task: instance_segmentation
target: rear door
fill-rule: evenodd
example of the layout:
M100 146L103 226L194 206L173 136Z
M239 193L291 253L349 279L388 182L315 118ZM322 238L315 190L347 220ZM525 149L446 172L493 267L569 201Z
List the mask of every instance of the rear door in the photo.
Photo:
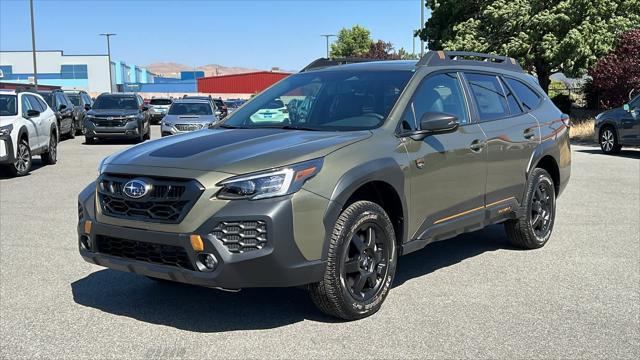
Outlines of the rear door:
M487 157L486 206L489 211L499 211L515 204L514 200L521 201L525 188L527 167L536 147L540 142L540 129L537 119L526 112L510 88L497 74L487 73L466 72L465 76L475 104L475 114L480 125L487 137Z
M410 229L418 239L432 239L452 229L456 229L468 224L478 223L482 221L486 175L486 164L485 137L479 125L472 122L462 82L458 72L443 72L428 75L422 80L403 115L400 132L419 129L419 120L425 112L439 112L454 115L458 118L459 128L451 133L431 135L419 141L406 137L404 141L410 161L411 185L411 215Z

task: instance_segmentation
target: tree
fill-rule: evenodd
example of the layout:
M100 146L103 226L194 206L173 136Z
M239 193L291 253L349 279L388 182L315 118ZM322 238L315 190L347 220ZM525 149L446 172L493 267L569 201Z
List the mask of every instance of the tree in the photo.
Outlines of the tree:
M370 31L365 28L355 24L351 29L344 28L340 30L337 40L331 45L331 57L354 57L361 56L369 51L371 47L372 41L370 37Z
M435 33L429 44L442 44L443 49L460 50L502 54L518 59L525 69L535 73L543 89L547 92L550 82L549 76L556 72L562 72L571 77L581 76L602 56L609 52L619 34L628 29L640 26L640 0L494 0L490 1L468 0L432 0L434 6L456 9L478 5L482 9L478 12L473 10L469 18L454 25L452 34L444 32L443 37ZM444 20L448 13L435 8L432 15L444 17L432 21L434 25ZM460 21L460 16L464 11L458 10L453 21ZM454 2L458 5L448 4Z
M371 59L390 60L400 59L401 57L394 50L393 44L390 42L386 42L382 40L380 40L371 43L370 48L368 52L362 55L362 57Z
M485 6L493 0L472 0L458 1L426 0L426 6L432 10L432 15L427 21L422 31L418 31L417 34L421 39L427 42L429 49L441 50L445 42L453 39L454 35L453 27L457 24L479 15Z
M588 72L589 76L592 78L588 85L588 91L596 94L599 101L598 105L606 108L617 107L628 101L628 97L631 92L640 90L640 29L635 29L622 34L618 40L616 46L612 52L598 61Z

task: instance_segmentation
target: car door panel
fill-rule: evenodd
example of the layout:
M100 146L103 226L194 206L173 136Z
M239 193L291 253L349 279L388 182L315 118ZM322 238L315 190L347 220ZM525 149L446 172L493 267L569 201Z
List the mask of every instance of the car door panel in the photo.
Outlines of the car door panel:
M456 116L459 126L454 132L430 135L421 140L415 140L410 137L405 137L405 144L410 164L411 201L410 208L412 214L408 230L415 240L433 241L454 226L460 228L478 221L482 216L486 175L486 165L485 136L481 128L476 124L471 122L466 93L458 72L443 72L430 74L423 78L405 112L401 126L403 130L419 129L419 120L426 112L439 112Z
M637 97L629 103L629 111L623 111L622 115L620 118L620 127L619 131L620 135L620 143L624 145L640 145L640 97Z

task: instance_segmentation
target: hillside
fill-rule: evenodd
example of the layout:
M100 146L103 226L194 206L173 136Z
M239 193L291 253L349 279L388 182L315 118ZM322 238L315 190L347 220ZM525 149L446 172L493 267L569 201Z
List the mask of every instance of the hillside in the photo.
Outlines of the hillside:
M151 72L158 75L167 76L173 76L177 75L182 71L188 71L193 70L193 67L184 64L169 62L161 62L147 65L146 68ZM225 75L259 71L259 69L255 69L239 67L229 67L217 64L207 64L209 65L197 66L195 70L204 71L205 76Z

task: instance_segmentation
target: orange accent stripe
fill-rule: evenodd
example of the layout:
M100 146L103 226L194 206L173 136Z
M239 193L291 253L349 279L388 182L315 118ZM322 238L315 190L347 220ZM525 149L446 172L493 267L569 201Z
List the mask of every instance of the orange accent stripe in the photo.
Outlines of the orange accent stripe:
M514 197L510 197L504 199L493 202L487 205L482 206L459 213L440 219L434 222L434 225L462 216L466 215L470 213L490 207L516 198Z

